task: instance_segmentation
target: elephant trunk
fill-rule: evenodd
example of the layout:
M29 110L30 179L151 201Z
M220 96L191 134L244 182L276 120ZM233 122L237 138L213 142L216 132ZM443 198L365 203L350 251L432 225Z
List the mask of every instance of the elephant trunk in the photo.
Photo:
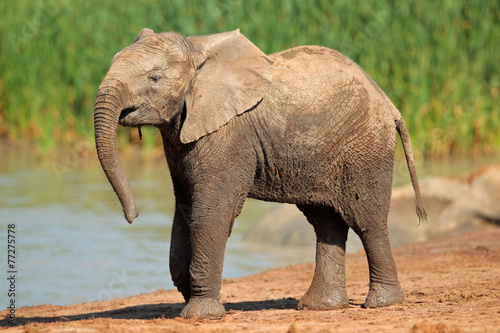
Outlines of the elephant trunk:
M123 99L124 89L118 81L112 82L105 80L99 88L94 105L94 125L96 146L97 152L102 168L119 199L123 208L126 220L131 223L138 215L128 178L119 160L116 142L116 136L120 114L124 106Z

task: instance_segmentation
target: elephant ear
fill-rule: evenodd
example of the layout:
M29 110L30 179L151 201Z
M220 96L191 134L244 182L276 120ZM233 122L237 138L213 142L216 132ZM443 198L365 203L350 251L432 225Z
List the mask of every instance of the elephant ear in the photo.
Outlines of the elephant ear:
M270 86L272 78L272 60L244 36L238 30L212 35L187 37L188 44L201 53L202 57L196 65L197 69L186 98L186 117L181 130L180 138L182 143L189 143L215 131L226 124L234 117L254 108L261 102Z

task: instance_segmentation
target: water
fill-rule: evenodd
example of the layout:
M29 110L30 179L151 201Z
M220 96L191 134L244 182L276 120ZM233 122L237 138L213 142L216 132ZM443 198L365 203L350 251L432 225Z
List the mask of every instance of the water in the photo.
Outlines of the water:
M123 218L120 205L101 169L95 156L83 160L77 155L65 154L53 160L41 161L33 158L29 151L1 148L0 154L3 158L0 167L0 242L2 250L0 259L2 270L7 276L6 240L8 224L15 224L16 236L16 306L47 304L63 305L124 297L154 291L160 288L173 289L168 268L168 256L173 206L172 189L166 163L145 163L133 158L124 159L123 163L129 176L137 205L141 213L131 226ZM276 205L248 199L242 213L235 223L233 233L228 242L223 274L224 278L232 278L254 273L270 268L314 260L314 244L307 248L291 249L272 247L257 247L242 242L242 237L254 221L272 209ZM469 160L440 162L417 167L420 175L455 173L473 169L479 165L496 161L492 159L477 161ZM396 163L394 180L397 185L408 182L408 172L403 160ZM4 296L9 287L6 278L1 278L0 293Z
M85 161L78 157L65 155L55 160L41 161L33 158L29 152L3 148L0 169L0 239L2 249L6 247L8 224L15 224L16 238L16 306L47 304L64 305L117 298L163 289L173 289L168 266L169 242L174 205L172 189L166 163L141 163L131 159L122 161L129 176L140 215L131 226L125 220L119 203L94 156ZM248 200L233 229L233 233L228 242L223 275L225 279L255 273L269 268L314 260L314 243L307 249L256 248L242 243L242 235L255 220L273 208L273 204ZM2 271L7 274L7 252L2 250L1 263ZM0 284L2 296L9 288L6 278L2 278Z

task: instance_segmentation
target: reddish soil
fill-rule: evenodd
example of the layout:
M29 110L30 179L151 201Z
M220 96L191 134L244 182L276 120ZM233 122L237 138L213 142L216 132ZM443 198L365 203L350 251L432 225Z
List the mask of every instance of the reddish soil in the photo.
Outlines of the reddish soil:
M351 303L348 309L329 311L296 311L298 301L310 283L314 267L311 262L268 271L247 277L224 281L220 297L227 310L226 318L218 320L185 320L177 317L183 306L181 295L176 291L172 290L140 295L124 299L67 306L44 305L17 309L16 327L8 324L7 311L0 312L0 329L8 329L14 332L147 332L151 331L174 332L384 332L500 332L500 227L485 227L467 234L402 246L394 249L401 283L406 293L406 299L402 304L378 309L366 309L360 308L368 289L368 271L364 252L347 256L347 287Z

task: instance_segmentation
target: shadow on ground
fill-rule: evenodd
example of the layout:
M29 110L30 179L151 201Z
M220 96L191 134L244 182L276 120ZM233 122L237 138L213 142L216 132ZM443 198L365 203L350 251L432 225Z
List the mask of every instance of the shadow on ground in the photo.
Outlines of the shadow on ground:
M172 319L179 316L185 304L183 303L162 303L164 304L142 305L122 308L113 310L97 312L91 312L82 314L66 316L45 317L41 316L33 317L17 317L15 320L15 325L12 325L7 318L0 321L0 327L5 327L20 326L32 323L45 323L66 322L95 319L99 318L116 319L132 319L149 320L161 318ZM297 308L298 300L291 298L284 298L276 300L252 301L246 302L224 303L226 311L232 310L235 311L254 311L278 309L293 309Z

